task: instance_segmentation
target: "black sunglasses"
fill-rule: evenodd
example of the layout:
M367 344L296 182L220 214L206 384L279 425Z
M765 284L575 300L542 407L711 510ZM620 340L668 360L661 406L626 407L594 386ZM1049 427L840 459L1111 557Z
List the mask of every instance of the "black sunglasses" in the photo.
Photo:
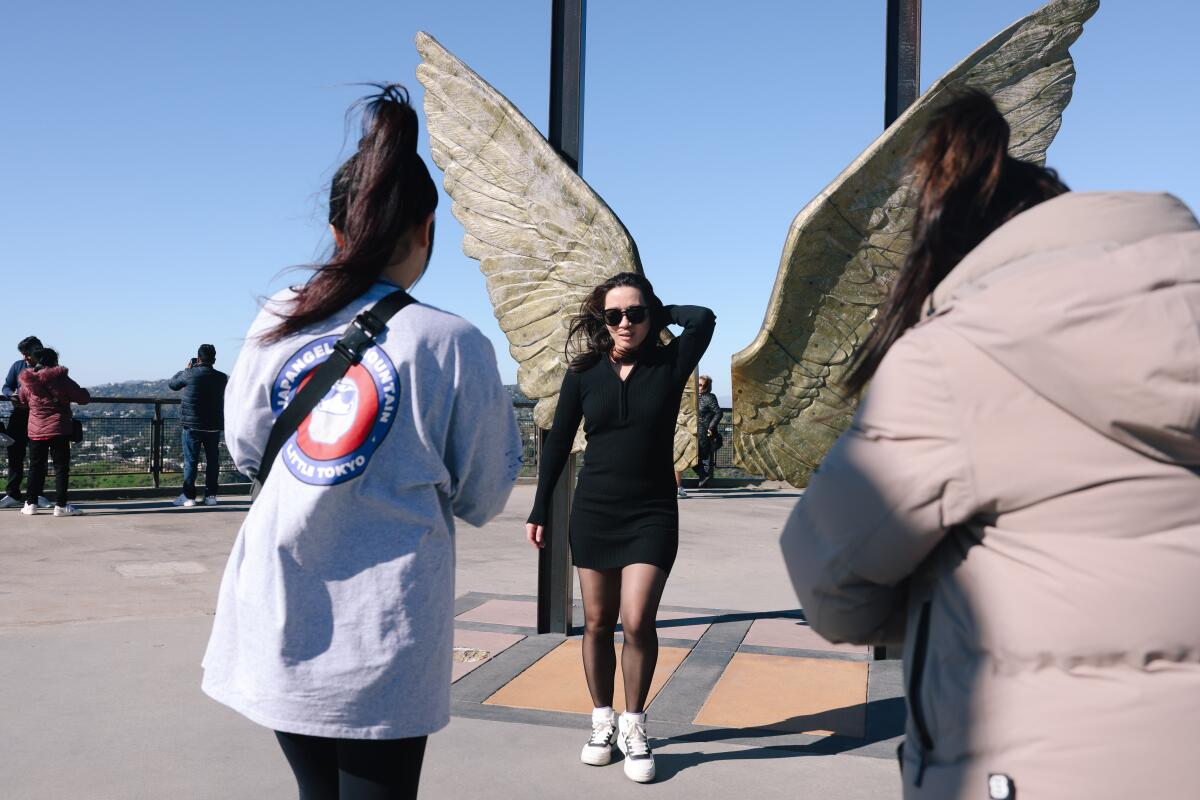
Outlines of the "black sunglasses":
M623 316L628 319L630 323L636 325L646 320L648 312L646 306L634 305L623 310L615 308L605 309L602 314L605 324L611 327L617 327L620 323Z

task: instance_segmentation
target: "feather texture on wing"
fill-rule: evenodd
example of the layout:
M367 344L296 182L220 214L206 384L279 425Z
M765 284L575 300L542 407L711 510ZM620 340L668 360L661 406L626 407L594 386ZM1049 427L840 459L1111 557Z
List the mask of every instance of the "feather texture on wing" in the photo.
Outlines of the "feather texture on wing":
M1001 32L938 80L856 160L798 214L792 224L762 328L752 344L732 358L735 458L750 473L803 485L838 436L848 427L856 404L839 386L909 250L915 207L905 170L907 159L931 114L948 96L969 87L990 93L1005 116L1012 131L1010 155L1023 160L1044 164L1047 150L1061 124L1061 115L1071 96L1076 71L1068 49L1081 33L1083 24L1097 10L1099 0L1056 0Z
M537 402L533 417L540 428L549 429L566 364L564 355L568 322L590 290L621 271L643 273L636 245L621 221L584 180L569 167L528 119L507 99L427 33L417 33L416 46L423 60L416 73L426 90L424 104L434 162L444 171L444 186L452 201L452 211L465 229L463 252L479 261L496 316L518 366L518 385L523 393ZM677 466L696 463L696 413L687 418L685 402L676 436Z

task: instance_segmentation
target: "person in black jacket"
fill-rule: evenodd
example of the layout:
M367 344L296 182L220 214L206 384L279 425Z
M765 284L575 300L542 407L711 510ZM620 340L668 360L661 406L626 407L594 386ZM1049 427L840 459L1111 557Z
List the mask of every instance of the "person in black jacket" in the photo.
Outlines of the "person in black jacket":
M696 470L699 477L699 487L705 487L714 475L716 454L724 442L719 432L719 425L723 416L723 412L718 401L712 391L712 380L710 376L701 375L698 382L699 394L698 412L699 422L699 464Z
M7 479L4 494L0 496L0 509L11 508L21 508L25 498L20 488L25 475L24 467L29 442L27 432L29 408L18 400L19 375L34 364L34 354L44 346L36 336L29 336L19 341L18 348L21 358L12 364L4 380L0 393L7 396L12 405L11 414L3 430L12 441L7 448ZM52 505L45 497L32 498L39 508L48 508Z
M187 367L172 377L168 385L173 390L183 390L181 401L181 419L183 451L183 490L173 503L178 506L192 507L196 505L196 490L195 486L200 450L204 450L206 465L206 493L203 505L216 505L219 480L219 443L224 424L223 414L224 394L228 376L214 368L216 353L215 346L203 343L198 349L196 358L189 360Z

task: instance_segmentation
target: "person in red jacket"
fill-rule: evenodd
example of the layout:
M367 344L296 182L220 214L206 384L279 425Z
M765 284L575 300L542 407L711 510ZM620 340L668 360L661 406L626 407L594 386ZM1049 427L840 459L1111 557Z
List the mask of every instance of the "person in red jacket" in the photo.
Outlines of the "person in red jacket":
M36 498L42 494L46 478L48 461L52 457L55 470L56 491L54 516L75 516L84 513L67 502L72 424L71 402L86 404L90 402L90 393L69 377L67 368L58 365L58 352L44 347L34 354L35 366L20 373L19 401L29 407L28 437L30 442L30 469L28 498ZM27 501L21 512L26 515L36 514L38 507L36 503Z

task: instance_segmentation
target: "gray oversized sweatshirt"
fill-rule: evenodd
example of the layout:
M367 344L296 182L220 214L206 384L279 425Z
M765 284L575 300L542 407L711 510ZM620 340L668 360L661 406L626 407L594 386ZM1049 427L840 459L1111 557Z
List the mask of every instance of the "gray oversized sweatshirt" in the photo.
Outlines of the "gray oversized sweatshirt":
M455 516L479 527L502 510L520 468L522 450L510 396L500 381L491 343L466 320L416 302L395 315L377 345L327 395L286 444L240 529L222 581L212 633L204 659L203 691L255 722L279 731L338 738L387 739L427 735L448 724L453 626ZM382 281L338 314L276 344L260 347L255 338L278 319L270 310L288 299L291 290L276 294L253 323L225 394L226 443L240 471L255 472L274 420L304 379L324 358L354 316L396 288Z

